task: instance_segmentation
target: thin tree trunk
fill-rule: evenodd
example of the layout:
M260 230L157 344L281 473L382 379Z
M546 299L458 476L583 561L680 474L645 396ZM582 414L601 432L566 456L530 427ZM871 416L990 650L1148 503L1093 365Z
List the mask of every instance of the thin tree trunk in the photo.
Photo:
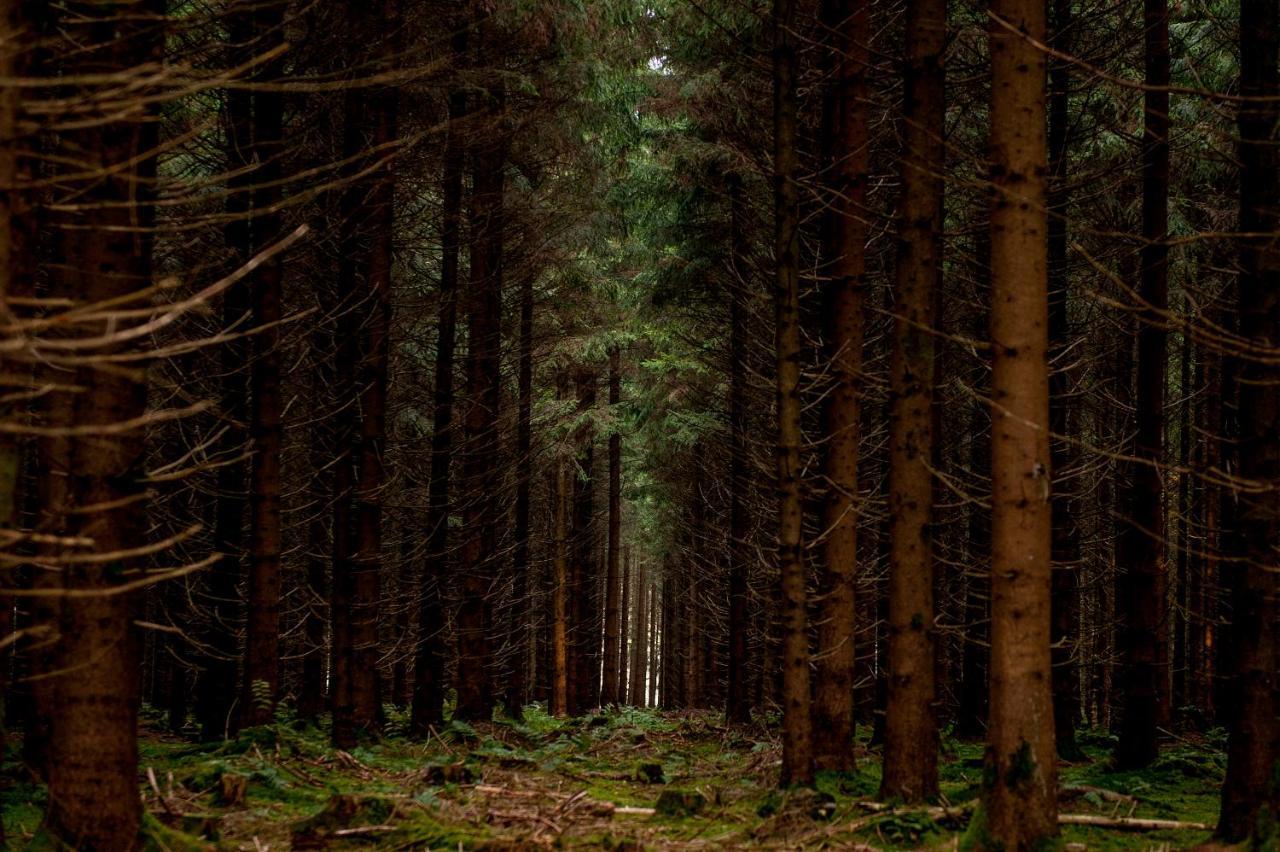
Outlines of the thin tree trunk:
M630 622L630 610L633 606L631 591L632 576L632 562L630 545L623 546L622 571L619 599L618 659L617 680L617 704L627 705L628 688L628 642Z
M889 549L888 692L885 721L884 766L880 796L914 803L936 796L938 788L936 696L935 571L932 538L933 511L934 403L936 309L941 282L942 257L943 179L937 164L944 163L944 49L946 41L946 0L912 0L908 3L904 91L902 184L898 223L898 253L890 396Z
M530 632L529 622L531 610L528 599L530 592L530 492L532 472L532 391L534 296L533 277L526 274L522 280L520 294L520 341L518 373L517 432L517 487L514 526L514 553L513 622L517 637L515 643L517 663L508 684L506 704L508 713L517 718L522 717L529 679L524 662L531 656L528 651Z
M1050 403L1052 468L1055 480L1052 508L1053 517L1052 622L1054 715L1057 750L1061 758L1074 761L1084 756L1075 741L1075 726L1079 711L1079 677L1076 663L1079 607L1080 538L1077 506L1072 494L1059 484L1067 481L1067 473L1073 462L1074 415L1071 399L1071 379L1065 363L1055 363L1050 376ZM1067 59L1050 60L1048 152L1050 166L1048 240L1049 302L1049 325L1051 360L1070 358L1069 280L1067 259L1068 229L1070 130L1069 104L1070 78ZM1065 55L1072 51L1072 20L1069 0L1054 0L1051 10L1053 47Z
M593 615L594 586L596 575L594 544L594 520L595 432L591 417L596 405L597 375L584 367L578 369L574 379L577 398L577 414L580 424L574 436L577 452L576 475L572 482L572 528L569 596L570 665L569 670L569 714L577 717L596 703L591 688L593 648L598 640Z
M1232 567L1234 682L1235 705L1228 748L1228 764L1216 837L1231 844L1254 837L1260 847L1274 838L1276 813L1280 813L1280 722L1277 718L1277 630L1280 619L1280 555L1275 548L1280 526L1280 367L1275 356L1280 350L1280 254L1273 235L1280 229L1280 154L1274 145L1280 121L1280 9L1274 0L1243 0L1240 20L1241 95L1247 98L1238 109L1241 160L1240 231L1246 235L1240 244L1238 308L1241 340L1267 353L1241 359L1239 389L1239 473L1253 488L1240 491L1239 530L1243 559Z
M800 453L801 438L799 296L799 214L797 132L797 89L798 63L795 0L773 0L775 275L775 339L777 399L778 555L782 612L783 722L783 759L780 782L784 786L812 784L813 763L806 584L806 573L803 558Z
M640 707L647 706L646 675L648 652L648 591L646 587L646 570L644 562L639 562L636 567L635 576L635 614L633 620L633 632L631 654L629 695L631 704Z
M470 494L463 513L463 538L459 550L462 599L457 618L458 650L456 719L489 721L494 706L489 631L492 623L490 592L497 510L498 420L500 401L502 265L506 152L505 132L500 125L505 109L505 97L500 87L485 91L488 139L476 145L473 156L473 193L471 209L470 276L466 370L468 392L463 420L465 447L463 481ZM490 46L482 41L482 51Z
M420 601L418 640L415 661L415 684L410 729L414 737L425 738L443 719L445 650L441 583L448 575L450 492L450 469L453 451L454 370L458 295L461 217L465 152L464 136L460 126L467 111L467 94L459 85L450 92L442 174L441 269L438 316L430 477L428 486L427 549ZM451 45L455 61L460 63L467 54L467 27L459 27Z
M1167 653L1168 635L1166 595L1165 524L1160 466L1163 454L1165 385L1167 364L1167 335L1162 314L1168 306L1167 255L1169 156L1169 118L1168 114L1169 48L1167 0L1144 0L1147 88L1144 94L1143 173L1143 241L1139 292L1137 376L1137 424L1128 500L1129 522L1122 528L1119 602L1123 609L1121 646L1124 697L1123 716L1115 757L1119 768L1135 769L1147 766L1158 757L1158 730L1167 723L1169 709Z
M604 634L604 664L601 702L604 706L619 704L620 599L621 595L620 581L621 485L621 437L615 425L609 437L608 529ZM615 416L620 400L619 350L615 347L610 353L609 376L609 403Z
M239 712L245 725L270 723L279 691L279 623L281 526L280 522L281 424L279 333L282 267L274 257L256 267L249 282L252 335L249 389L249 528L246 636ZM234 168L246 170L235 188L247 194L244 222L236 227L238 263L245 264L278 237L279 216L271 212L282 196L278 182L282 172L283 94L269 89L254 91L237 88L228 93L233 105L231 160ZM230 26L231 43L261 54L283 44L283 5L251 3L234 10ZM258 66L250 78L257 83L277 78L281 68L277 60Z
M553 500L553 559L554 563L552 636L553 658L551 713L562 718L569 714L568 682L569 678L568 616L569 578L569 507L570 493L568 461L562 452L556 460ZM562 370L557 375L556 398L563 401L568 395L568 374Z
M990 36L992 75L990 156L993 199L991 212L992 480L992 624L990 716L981 812L969 827L974 847L985 849L1028 849L1056 836L1056 765L1051 684L1050 623L1051 550L1047 268L1045 55L1037 45L1046 39L1045 6L1036 0L994 0Z
M747 427L747 340L744 300L749 289L746 285L747 265L744 256L746 249L743 231L746 212L740 175L732 172L727 179L731 224L729 253L731 282L729 290L730 352L729 428L730 432L730 490L728 642L729 646L726 709L726 721L729 725L750 723L751 707L748 674L750 604L748 584L751 556L748 544L748 494L751 484L748 476Z

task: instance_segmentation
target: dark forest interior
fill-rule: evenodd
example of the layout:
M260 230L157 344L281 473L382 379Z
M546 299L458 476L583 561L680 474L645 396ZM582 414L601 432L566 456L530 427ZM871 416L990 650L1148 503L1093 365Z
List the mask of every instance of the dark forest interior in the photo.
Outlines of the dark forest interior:
M141 0L0 0L0 825L4 848L50 850L965 848L970 850L1280 847L1280 0Z

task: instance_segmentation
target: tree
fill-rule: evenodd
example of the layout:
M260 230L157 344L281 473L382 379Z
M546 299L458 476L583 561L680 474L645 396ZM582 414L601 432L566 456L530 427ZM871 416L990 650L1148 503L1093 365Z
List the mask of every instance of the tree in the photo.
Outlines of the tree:
M609 435L608 448L609 475L608 492L608 532L606 578L605 582L606 596L604 634L604 664L601 703L606 706L619 704L620 700L620 647L623 643L620 622L620 609L623 590L620 570L621 532L621 436L615 426ZM610 353L609 368L609 402L615 416L620 400L619 351L615 346Z
M821 7L820 22L828 47L824 54L831 75L823 103L824 170L828 196L822 250L827 351L833 382L826 404L825 453L824 548L817 635L818 661L814 674L813 725L815 764L820 768L848 771L853 768L854 709L853 705L856 543L859 514L857 506L861 369L864 317L866 219L861 209L865 206L868 164L866 65L869 52L868 10L865 3L828 0Z
M440 587L448 572L451 461L453 454L454 369L458 297L460 234L465 156L465 138L462 125L468 109L467 91L456 82L449 92L441 182L441 255L431 450L428 492L427 547L420 599L418 643L415 659L415 676L411 728L415 736L426 738L432 727L442 723L444 714L444 621ZM455 65L467 58L468 26L457 26L450 46Z
M472 156L471 241L469 245L470 271L466 362L467 394L463 416L464 450L462 481L474 494L463 510L463 537L458 554L464 599L458 613L458 701L455 719L486 720L492 715L493 699L488 642L491 614L488 592L496 529L498 448L498 411L501 400L500 367L505 177L507 142L505 131L505 94L500 81L491 83L478 97L482 100L475 110L490 122L488 137L474 146ZM498 46L493 40L491 19L482 16L478 23L477 46L483 56L494 57Z
M111 852L136 848L142 815L137 783L136 716L140 699L140 638L135 622L140 597L126 587L126 577L141 566L133 554L146 542L143 443L147 388L139 372L112 369L90 360L75 370L75 384L83 389L49 428L70 437L67 535L93 544L61 557L63 597L55 664L54 699L50 744L48 828L57 839L73 847ZM138 334L119 331L111 307L128 300L151 284L153 233L148 177L154 177L157 131L148 108L123 115L104 112L99 99L140 62L161 58L163 6L152 1L141 16L126 5L71 1L63 9L56 49L68 75L77 80L81 121L61 134L59 155L77 164L76 175L65 176L57 192L74 194L82 203L60 213L66 291L82 306L99 308L76 325L79 346L103 356L138 351Z
M898 213L898 243L890 394L889 549L889 664L881 797L917 802L937 795L937 741L935 666L933 508L935 334L942 264L943 181L936 164L945 162L944 50L946 41L946 0L918 0L908 4L904 72L902 187Z
M1075 728L1079 707L1079 676L1077 667L1080 553L1079 505L1065 485L1073 458L1074 418L1068 364L1054 362L1050 380L1051 452L1054 481L1053 506L1052 632L1055 732L1059 757L1072 761L1084 755L1075 742ZM1068 244L1069 167L1071 135L1069 61L1061 56L1050 59L1048 154L1050 164L1048 246L1050 361L1056 362L1069 357L1070 338ZM1072 19L1070 0L1054 0L1051 6L1052 46L1061 54L1071 53Z
M747 539L749 518L747 503L749 489L747 439L747 340L744 303L747 280L743 226L745 204L741 176L733 172L726 179L730 210L729 263L729 384L730 477L729 560L728 663L726 701L726 721L730 724L747 724L751 718L751 704L747 680L749 616L748 562L750 555ZM650 620L656 623L656 614L650 611Z
M799 218L797 138L797 86L798 64L795 3L791 0L773 0L773 26L774 139L773 146L775 230L774 245L774 287L777 408L776 465L778 504L777 557L780 571L782 650L783 761L780 780L783 786L809 785L813 778L813 764L806 583L802 538L802 509L800 491L800 443Z
M1280 262L1274 235L1280 228L1280 155L1274 143L1280 122L1280 5L1273 0L1244 0L1241 6L1240 34L1241 100L1238 110L1240 172L1238 313L1240 354L1239 469L1242 484L1239 529L1244 559L1232 568L1234 708L1228 750L1228 764L1216 837L1233 844L1255 837L1262 843L1274 837L1276 815L1280 813L1280 725L1277 702L1277 624L1280 618L1280 563L1275 545L1280 527L1280 363Z
M281 522L281 406L279 338L282 269L277 255L256 266L251 280L247 282L253 335L249 390L250 481L246 635L240 704L244 723L253 726L270 722L279 691L279 630ZM230 118L228 159L239 173L230 188L244 194L242 220L232 224L227 237L238 253L237 262L244 265L277 239L280 224L273 208L280 202L284 94L270 84L260 89L233 88L228 94ZM236 5L230 14L229 33L232 43L266 55L282 53L284 3L256 3ZM279 59L258 65L251 77L254 83L271 83L280 75Z
M1144 0L1145 62L1144 123L1142 157L1142 224L1141 275L1137 301L1139 322L1137 356L1136 434L1130 475L1129 518L1121 533L1122 584L1116 592L1123 608L1121 650L1124 673L1124 705L1120 735L1115 754L1118 766L1129 769L1145 767L1158 757L1158 731L1169 715L1167 587L1162 476L1165 386L1167 367L1167 333L1163 314L1168 308L1169 96L1169 59L1168 10L1166 0Z
M342 224L339 290L345 300L339 349L339 369L345 373L344 389L359 401L359 410L344 414L339 441L340 461L334 520L334 616L333 741L342 748L354 747L359 735L379 727L380 705L377 664L381 563L383 462L391 301L395 173L382 163L369 174L350 183L341 197ZM353 85L345 93L344 155L357 160L368 151L384 154L397 138L398 89L375 85L370 92ZM379 68L392 68L399 56L400 0L385 0L377 7L354 2L349 17L358 32L381 37L362 45L361 58Z
M1051 546L1048 369L1045 56L1038 46L1046 37L1045 4L1027 0L1000 0L991 6L990 45L992 72L990 147L991 215L992 482L991 643L989 728L980 814L969 829L976 847L1026 849L1056 835L1056 760L1051 695L1050 622Z

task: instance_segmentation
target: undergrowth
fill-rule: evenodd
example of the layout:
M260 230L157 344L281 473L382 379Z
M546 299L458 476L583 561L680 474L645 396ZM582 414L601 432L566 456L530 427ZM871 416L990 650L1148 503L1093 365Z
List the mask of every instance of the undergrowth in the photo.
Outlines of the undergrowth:
M295 848L474 849L579 848L845 848L858 845L885 848L949 846L964 828L981 781L982 744L944 740L940 801L946 818L911 808L870 809L879 785L879 755L859 732L857 772L819 773L814 791L776 791L780 749L768 719L751 728L727 729L713 713L663 713L632 708L600 711L578 719L558 719L532 704L519 720L495 719L491 724L448 723L425 742L409 741L404 712L388 707L386 735L347 752L332 749L325 730L282 712L273 725L243 731L231 741L207 744L161 732L154 717L145 717L140 749L141 785L148 813L143 835L144 847L156 850L279 850ZM1107 735L1085 731L1079 739L1088 760L1060 766L1064 812L1213 823L1225 761L1220 738L1213 734L1169 744L1156 765L1142 772L1114 772L1108 761ZM40 848L44 790L9 766L0 795L9 848ZM1062 840L1097 850L1185 846L1206 840L1209 832L1182 829L1140 833L1069 826ZM655 808L658 813L624 813L616 808Z

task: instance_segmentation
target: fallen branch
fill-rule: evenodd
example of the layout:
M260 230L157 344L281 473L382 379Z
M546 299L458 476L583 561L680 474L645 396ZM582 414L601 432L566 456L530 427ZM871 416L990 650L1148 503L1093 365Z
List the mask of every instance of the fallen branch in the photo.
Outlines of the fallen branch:
M1059 814L1058 821L1060 825L1076 825L1134 831L1171 830L1210 830L1214 827L1204 823L1173 820L1125 817L1107 817L1083 814Z
M371 834L395 831L397 827L390 825L372 825L342 829L333 832L333 836L353 836L365 834Z

